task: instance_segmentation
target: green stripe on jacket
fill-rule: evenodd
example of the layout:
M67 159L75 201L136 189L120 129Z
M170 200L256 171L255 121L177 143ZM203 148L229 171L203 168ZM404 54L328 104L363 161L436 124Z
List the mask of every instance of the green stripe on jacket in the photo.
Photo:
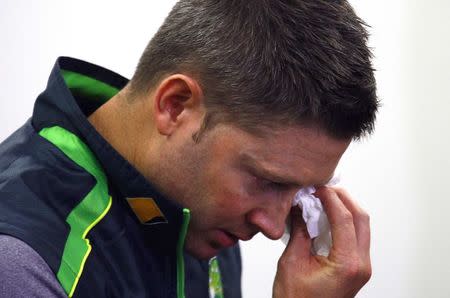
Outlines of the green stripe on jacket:
M93 176L97 180L96 184L92 189L69 214L66 220L70 227L70 231L65 245L60 266L56 276L69 297L72 297L77 285L79 279L83 271L84 265L92 249L89 241L86 237L88 232L106 215L110 208L112 203L112 199L108 192L107 179L99 163L92 152L82 140L72 133L58 126L42 129L39 134L61 150L65 155Z

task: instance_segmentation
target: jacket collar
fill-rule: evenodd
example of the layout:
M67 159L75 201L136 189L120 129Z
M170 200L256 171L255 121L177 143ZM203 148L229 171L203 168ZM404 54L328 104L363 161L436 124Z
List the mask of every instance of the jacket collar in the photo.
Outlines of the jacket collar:
M32 119L32 123L37 132L46 127L58 125L79 136L90 148L101 164L110 182L117 189L121 196L128 198L142 198L147 199L152 198L156 204L156 210L160 210L165 218L165 222L178 231L182 222L183 208L171 200L166 198L123 157L100 135L87 119L88 116L127 84L129 80L107 69L79 60L67 57L59 57L56 62L50 75L46 90L38 96L34 108ZM142 220L141 214L135 210L136 215ZM142 199L138 202L143 203Z

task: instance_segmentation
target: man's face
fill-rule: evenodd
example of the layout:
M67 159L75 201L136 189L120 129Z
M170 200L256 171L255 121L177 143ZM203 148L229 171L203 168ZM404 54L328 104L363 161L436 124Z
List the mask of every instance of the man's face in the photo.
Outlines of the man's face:
M257 137L230 125L219 124L204 135L198 144L194 143L190 137L186 137L171 157L166 157L168 170L172 163L173 173L166 176L168 194L182 205L191 210L191 218L185 244L186 251L199 258L209 258L217 254L219 250L233 245L239 240L250 240L256 233L261 232L270 239L279 239L283 234L286 218L289 213L294 195L303 186L325 184L332 176L340 158L348 146L349 141L342 141L331 138L314 128L292 127L270 133L264 137Z

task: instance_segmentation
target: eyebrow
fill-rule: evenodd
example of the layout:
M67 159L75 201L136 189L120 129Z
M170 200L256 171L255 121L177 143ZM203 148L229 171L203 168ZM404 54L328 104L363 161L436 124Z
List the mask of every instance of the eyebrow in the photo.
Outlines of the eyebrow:
M265 168L253 157L246 153L241 156L241 163L246 169L250 171L254 174L265 179L278 183L283 184L295 186L301 188L304 184L296 179L292 178L286 178L279 174L271 171Z

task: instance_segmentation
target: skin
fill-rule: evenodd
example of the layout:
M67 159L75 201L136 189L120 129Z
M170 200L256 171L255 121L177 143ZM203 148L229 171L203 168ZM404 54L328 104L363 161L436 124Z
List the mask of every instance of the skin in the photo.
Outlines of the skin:
M199 129L205 115L203 91L195 79L187 75L175 74L165 78L147 94L131 99L127 87L92 114L89 119L96 129L126 158L165 195L191 210L191 219L184 248L198 258L210 258L226 247L234 245L238 240L249 240L259 231L272 240L279 239L283 234L286 218L290 214L293 196L302 186L313 185L318 187L316 195L321 199L329 217L334 242L329 258L310 255L311 240L307 235L305 226L298 214L293 216L291 239L280 259L276 278L274 282L274 297L353 297L367 281L370 274L369 242L370 237L368 218L344 190L322 186L332 177L340 158L349 145L350 140L336 140L315 127L295 126L276 127L262 136L255 136L231 124L221 123L206 131L197 144L192 137Z

